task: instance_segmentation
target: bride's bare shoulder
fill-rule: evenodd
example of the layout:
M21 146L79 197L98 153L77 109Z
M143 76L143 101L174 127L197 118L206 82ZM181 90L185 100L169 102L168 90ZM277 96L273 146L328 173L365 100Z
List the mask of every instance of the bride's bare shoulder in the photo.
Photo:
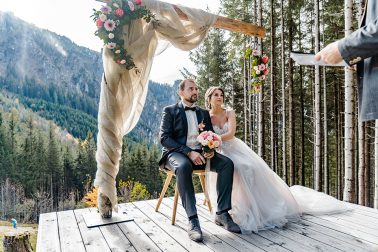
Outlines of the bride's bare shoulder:
M230 117L228 116L232 115L230 116L235 115L235 111L231 108L227 108L225 109L227 117Z

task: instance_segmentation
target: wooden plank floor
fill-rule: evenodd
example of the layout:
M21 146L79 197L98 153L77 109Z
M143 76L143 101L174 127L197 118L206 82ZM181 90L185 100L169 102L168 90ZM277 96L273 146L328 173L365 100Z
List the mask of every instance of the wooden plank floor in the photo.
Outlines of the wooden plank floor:
M177 210L176 225L170 225L173 202L173 198L165 198L158 212L154 212L157 200L142 201L119 205L133 217L135 221L87 229L82 216L84 212L95 211L95 209L82 209L44 214L40 216L37 245L37 252L52 251L142 251L260 251L368 251L378 251L378 210L351 204L354 210L343 214L318 216L304 215L300 222L286 224L284 228L261 231L257 234L245 235L231 233L216 225L206 206L202 205L203 199L203 194L197 194L197 205L200 222L205 240L201 243L194 242L189 239L186 231L187 225L187 220L183 207L179 206Z

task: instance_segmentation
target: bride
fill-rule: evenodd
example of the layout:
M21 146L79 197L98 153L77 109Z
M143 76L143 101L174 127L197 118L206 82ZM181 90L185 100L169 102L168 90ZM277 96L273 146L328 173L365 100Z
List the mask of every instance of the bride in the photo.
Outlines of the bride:
M232 194L232 207L231 214L234 221L240 226L242 233L246 234L260 230L277 227L281 227L289 221L297 221L302 213L318 214L327 213L333 213L347 210L348 208L345 203L337 200L330 196L302 186L294 186L289 188L287 184L274 172L270 168L261 157L260 157L242 141L235 137L236 123L235 111L224 109L224 92L222 88L218 87L211 87L206 91L205 98L205 102L206 106L209 110L214 131L222 137L222 144L219 150L222 154L230 158L234 163L234 178ZM207 180L208 184L210 198L213 204L217 201L212 200L216 194L215 189L216 177L216 173L210 173Z

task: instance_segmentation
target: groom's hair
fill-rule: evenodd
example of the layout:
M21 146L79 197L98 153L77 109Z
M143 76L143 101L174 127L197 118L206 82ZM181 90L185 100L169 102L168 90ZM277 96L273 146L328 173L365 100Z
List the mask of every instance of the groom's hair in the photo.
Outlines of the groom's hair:
M186 81L187 82L195 82L195 80L193 79L186 79L182 80L179 84L179 90L183 91L185 88Z

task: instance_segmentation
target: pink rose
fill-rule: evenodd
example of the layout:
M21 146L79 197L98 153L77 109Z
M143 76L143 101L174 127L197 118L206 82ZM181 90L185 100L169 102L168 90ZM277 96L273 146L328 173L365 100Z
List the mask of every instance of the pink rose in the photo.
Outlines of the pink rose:
M116 62L117 64L121 64L121 60L119 59L117 59Z
M263 72L264 75L267 75L269 72L270 71L266 68Z
M261 59L264 64L266 64L268 62L269 58L267 56L263 56L262 59Z
M98 19L96 22L96 26L99 28L101 28L103 26L104 22L102 20Z
M115 14L116 16L121 17L125 14L124 13L123 9L119 8L115 10Z
M135 4L137 5L141 5L142 4L142 0L135 0Z

